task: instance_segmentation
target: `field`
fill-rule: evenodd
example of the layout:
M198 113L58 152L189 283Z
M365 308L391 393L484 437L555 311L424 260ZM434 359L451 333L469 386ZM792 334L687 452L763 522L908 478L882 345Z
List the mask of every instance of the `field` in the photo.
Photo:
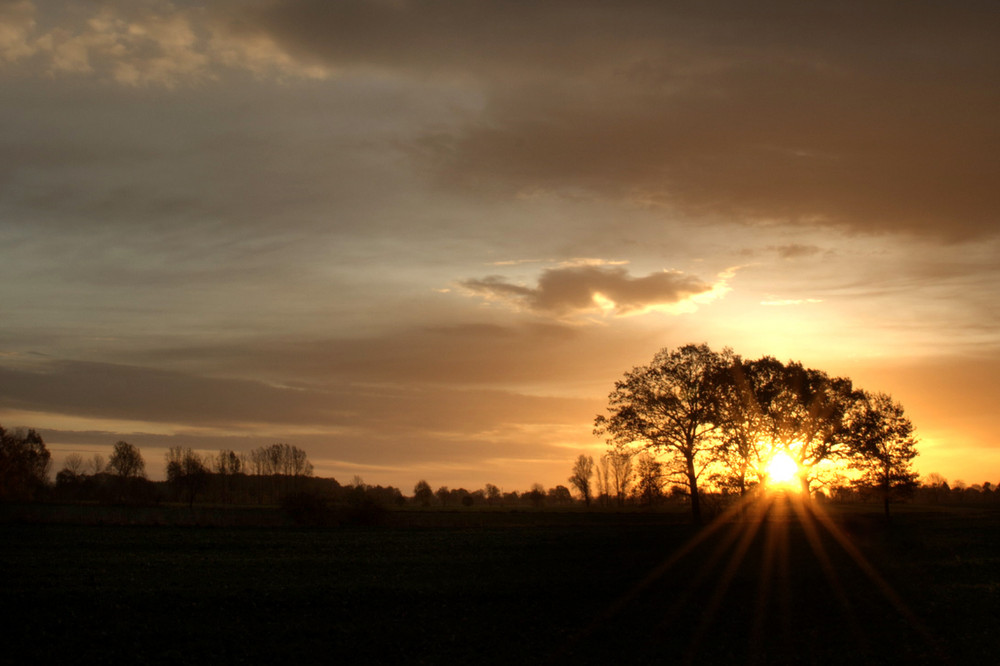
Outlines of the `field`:
M711 533L700 532L675 515L518 512L394 512L387 526L362 528L212 527L4 523L0 528L0 601L5 608L3 662L20 664L90 661L140 663L240 662L257 663L760 663L995 663L1000 650L1000 513L972 510L901 507L890 526L879 520L877 506L833 510L830 526L791 511L774 512L763 520L736 515Z

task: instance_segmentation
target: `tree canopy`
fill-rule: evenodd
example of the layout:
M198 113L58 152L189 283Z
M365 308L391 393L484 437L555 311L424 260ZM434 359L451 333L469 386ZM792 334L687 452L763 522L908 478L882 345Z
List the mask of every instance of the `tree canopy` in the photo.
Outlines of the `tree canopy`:
M718 487L735 489L743 496L752 488L766 484L775 460L789 460L804 496L832 482L849 469L857 473L855 485L872 488L888 499L891 492L916 482L908 463L916 454L912 425L903 415L902 407L885 394L871 394L855 388L849 378L834 377L791 360L787 364L769 356L746 361L728 348L715 352L705 344L689 344L676 349L663 349L655 355L651 363L628 370L609 395L607 412L595 418L595 434L606 439L610 450L641 449L660 456L664 475L687 492L694 520L701 522L701 485L710 477Z
M689 491L693 516L697 522L701 520L698 481L712 457L710 449L722 421L720 414L721 397L720 390L736 358L729 349L715 353L705 344L684 346L676 350L660 350L649 365L636 367L626 373L624 379L618 381L609 397L608 415L597 416L594 432L607 437L609 444L620 445L636 444L666 453L670 471L680 478Z
M45 486L51 461L51 456L41 436L34 429L7 431L0 425L0 500L31 500Z

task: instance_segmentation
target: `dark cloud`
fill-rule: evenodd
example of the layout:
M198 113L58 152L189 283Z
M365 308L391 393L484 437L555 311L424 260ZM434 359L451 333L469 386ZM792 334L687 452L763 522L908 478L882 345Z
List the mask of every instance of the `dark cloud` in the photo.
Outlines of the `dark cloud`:
M336 384L454 388L460 392L483 386L505 387L515 390L522 386L576 385L596 381L599 394L626 368L636 364L662 346L663 326L651 331L610 330L606 327L581 327L561 324L499 325L485 322L429 326L405 326L379 334L328 339L272 338L262 337L201 346L182 346L137 352L127 357L136 365L168 367L193 373L262 378L274 383L306 389Z
M623 3L540 3L326 2L280 2L264 13L259 26L291 52L332 65L382 68L469 81L485 90L489 102L477 122L435 133L422 147L447 183L483 189L574 191L662 203L691 214L835 226L860 231L902 231L960 238L994 233L1000 204L998 147L995 121L1000 109L995 83L1000 77L1000 9L987 3L838 3L835 7L777 1L753 10L736 1L689 4Z
M278 384L252 380L226 379L133 366L90 362L55 361L29 368L0 367L0 401L6 409L58 413L84 417L236 429L262 426L294 428L317 427L359 429L373 428L386 432L413 430L472 433L499 427L505 423L536 424L557 421L587 402L572 399L534 397L501 390L450 389L442 386L365 384L342 378L321 385L300 383Z
M673 305L710 291L712 286L696 277L673 271L663 271L640 277L633 277L621 266L584 265L546 269L540 277L535 288L510 283L500 276L466 280L460 284L475 293L513 302L534 311L558 315L597 311L608 309L622 315L637 313L661 306Z

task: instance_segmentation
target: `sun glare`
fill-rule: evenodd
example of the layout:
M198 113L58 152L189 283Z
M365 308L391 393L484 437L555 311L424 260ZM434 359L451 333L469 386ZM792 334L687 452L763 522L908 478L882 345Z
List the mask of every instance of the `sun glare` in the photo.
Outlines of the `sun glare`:
M789 455L783 452L779 452L772 457L766 466L767 482L768 487L775 490L792 490L796 491L800 489L800 484L798 476L799 472L799 466Z

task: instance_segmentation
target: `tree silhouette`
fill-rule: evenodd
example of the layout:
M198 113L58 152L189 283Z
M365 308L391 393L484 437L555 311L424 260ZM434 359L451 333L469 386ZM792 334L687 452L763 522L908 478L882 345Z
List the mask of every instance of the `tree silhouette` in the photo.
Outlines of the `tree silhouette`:
M700 476L712 458L711 446L720 422L720 393L718 385L725 380L735 359L730 349L715 353L705 344L684 346L676 350L665 349L656 354L651 364L632 368L616 385L609 397L608 415L598 416L595 421L595 434L606 437L609 445L629 446L633 445L665 452L668 457L669 472L677 476L686 487L690 500L693 519L698 523L702 521L698 481Z
M124 441L118 441L114 446L107 467L112 474L125 479L134 478L145 478L145 467L143 458L138 448Z
M234 451L228 449L220 450L215 460L215 470L218 474L225 475L234 475L243 472L244 463L243 458Z
M189 506L193 505L196 495L204 489L208 483L209 469L205 461L195 452L190 448L185 448L179 447L170 447L165 455L166 461L166 471L168 483L174 487L178 494L186 498Z
M580 454L573 466L571 475L568 480L578 491L582 497L586 506L590 507L591 499L591 484L590 480L593 475L594 462L592 457Z
M536 482L537 483L532 484L531 490L524 494L535 508L541 508L544 502L546 495L545 487L541 484Z
M34 429L9 431L0 426L0 500L32 500L45 487L51 462L51 456L41 436Z
M488 504L492 505L502 500L502 494L499 487L491 483L487 483L484 488L484 495Z
M913 424L904 415L902 406L885 393L870 394L865 391L850 413L850 431L853 453L850 465L863 475L855 482L858 487L876 491L882 498L885 516L889 518L889 504L892 494L910 492L916 485L917 475L911 470L911 462L918 454L915 445Z
M633 465L634 451L623 447L615 447L604 455L610 461L611 483L619 505L623 506L630 489L634 472Z
M425 480L420 480L415 484L414 491L414 500L424 507L430 506L434 495L429 483Z
M103 474L107 471L107 463L103 455L96 452L88 462L87 465L91 475L95 476Z
M771 364L748 363L736 356L729 380L720 382L720 431L715 453L726 471L721 474L724 485L736 489L743 498L750 488L764 481L764 470L769 452L765 449L772 432L770 417L762 408L757 396L757 387L761 380L761 375L768 376L767 370L771 369Z
M596 498L606 506L610 503L611 482L611 471L609 459L607 455L603 455L595 462L596 490Z
M648 506L656 503L662 498L664 481L662 464L658 461L647 451L643 451L638 455L636 463L637 490L640 501Z
M849 439L844 420L848 411L860 395L846 378L832 378L822 371L807 368L796 362L782 363L771 357L743 364L744 372L754 377L753 394L764 416L768 439L774 450L770 454L781 451L795 461L801 471L799 476L804 494L809 497L813 481L823 481L820 476L825 462L846 458L850 455Z
M144 491L143 485L145 481L145 466L143 458L138 448L126 441L118 441L114 446L107 465L108 471L113 475L112 484L119 502L126 501L138 501L143 497Z
M451 493L450 489L446 486L441 486L434 492L439 501L443 506L448 504L451 498Z

